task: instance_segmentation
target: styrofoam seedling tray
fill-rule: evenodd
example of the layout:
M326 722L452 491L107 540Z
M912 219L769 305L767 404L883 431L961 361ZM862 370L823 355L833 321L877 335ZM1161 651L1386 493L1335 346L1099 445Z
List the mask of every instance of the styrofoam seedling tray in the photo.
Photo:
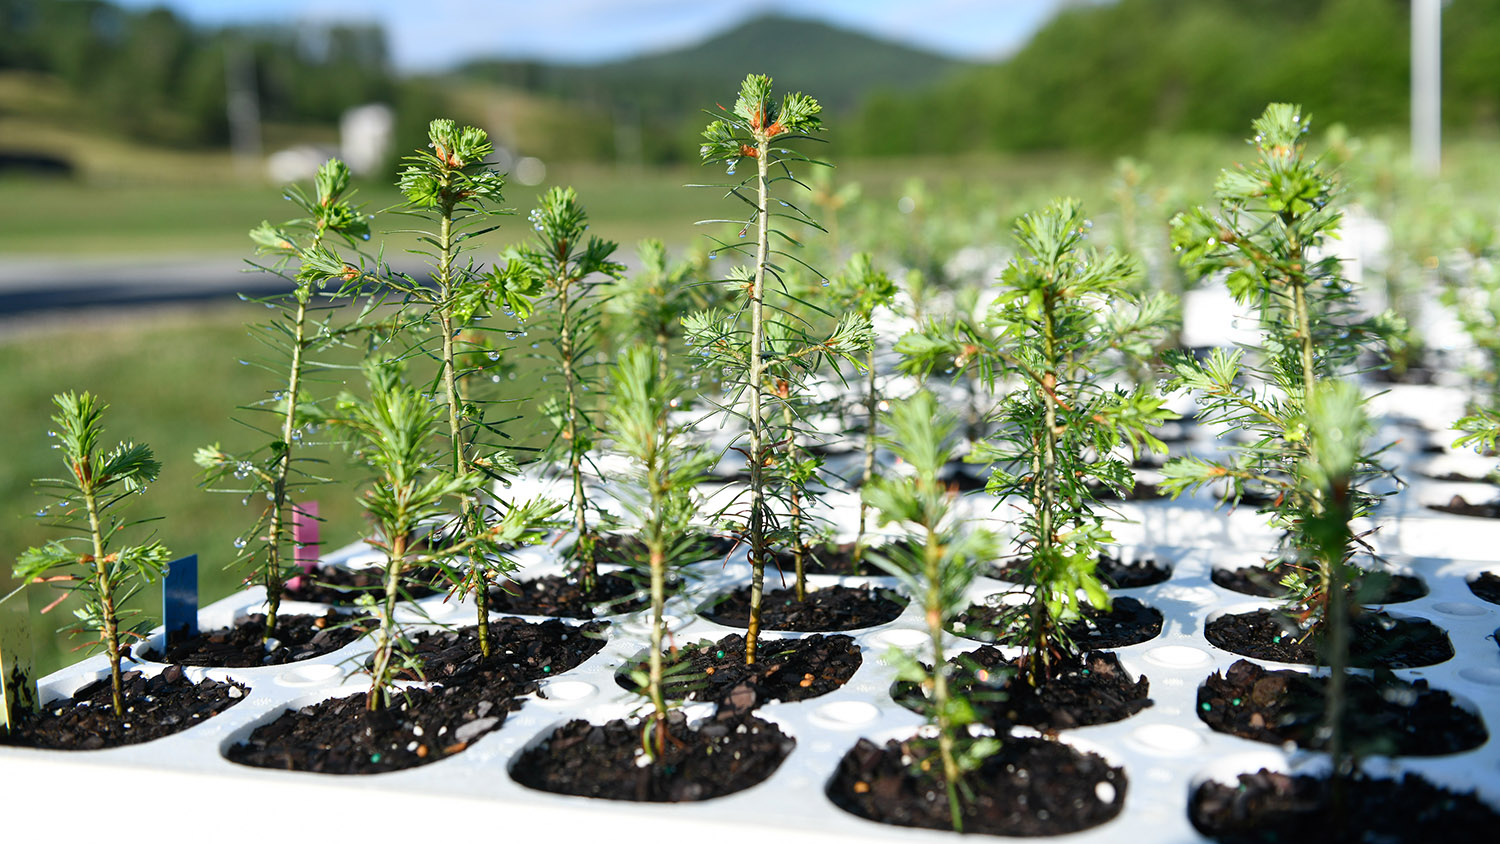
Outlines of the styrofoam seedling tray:
M56 803L60 781L69 793L126 777L135 787L169 800L179 824L222 823L249 803L266 808L279 825L332 834L376 817L387 834L486 831L501 817L512 834L655 842L665 835L703 835L726 841L799 841L948 839L949 833L906 829L866 821L837 809L823 793L842 755L862 736L877 742L912 735L922 720L889 698L897 672L884 658L891 648L924 655L929 640L918 605L912 601L897 620L850 634L861 648L865 662L844 687L805 702L764 704L758 713L797 739L797 746L770 780L736 794L698 804L640 805L546 794L525 789L507 775L516 754L568 720L581 717L597 723L643 711L644 699L616 684L616 671L649 647L649 611L611 617L604 647L578 667L541 682L546 698L528 696L521 710L455 757L405 771L356 778L283 772L234 765L222 757L224 748L288 709L334 696L362 693L368 681L344 673L370 652L368 638L330 655L292 665L243 669L186 668L187 676L232 679L251 687L245 700L199 726L145 745L71 753L0 747L0 776L18 805ZM1149 677L1154 705L1126 721L1065 731L1062 738L1124 767L1129 785L1122 816L1092 830L1061 838L1070 842L1114 842L1132 834L1163 842L1199 842L1186 816L1186 797L1205 773L1295 765L1322 758L1215 733L1196 717L1196 689L1211 672L1224 670L1240 657L1212 647L1202 637L1204 621L1223 608L1274 605L1216 587L1209 579L1212 565L1255 559L1258 553L1155 546L1117 549L1126 559L1151 555L1174 569L1164 584L1115 592L1136 597L1164 613L1163 632L1154 640L1116 650L1127 672ZM1397 562L1427 580L1430 595L1391 609L1432 619L1447 630L1459 656L1445 664L1395 672L1404 679L1423 677L1477 710L1491 731L1500 728L1500 651L1486 638L1500 620L1499 609L1469 594L1464 581L1490 563L1417 558ZM694 612L703 601L748 581L743 549L726 565L694 564L692 593L674 595L665 607L674 640L681 645L741 631L711 623ZM1494 738L1478 749L1447 757L1397 760L1391 764L1500 803L1500 768ZM44 696L54 700L102 674L103 657L95 657L43 679ZM203 609L205 624L256 610L261 594L252 588ZM557 548L536 545L517 552L526 578L561 571ZM472 606L438 595L415 602L454 627L472 623ZM369 563L368 549L356 543L328 556L330 562ZM1017 587L982 576L969 593L977 600ZM818 576L812 585L877 583L895 588L895 579ZM947 657L982 643L946 634ZM399 795L401 811L373 810L383 794ZM1267 667L1321 670L1266 662ZM152 674L163 666L145 663L141 669Z

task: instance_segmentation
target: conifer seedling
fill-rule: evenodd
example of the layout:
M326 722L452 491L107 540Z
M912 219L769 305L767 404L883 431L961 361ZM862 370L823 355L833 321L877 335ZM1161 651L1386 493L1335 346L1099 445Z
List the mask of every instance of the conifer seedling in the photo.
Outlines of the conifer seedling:
M234 484L223 491L241 494L260 508L252 525L234 541L242 560L254 561L253 580L265 586L267 606L264 639L275 639L280 606L287 578L296 570L292 530L297 495L308 485L325 482L309 465L322 462L303 453L326 413L307 384L325 377L330 367L313 357L340 344L360 323L336 327L331 320L340 300L363 280L364 270L346 262L333 245L336 240L352 250L369 237L368 220L352 202L348 167L332 158L319 169L312 198L294 185L285 194L306 216L275 226L265 222L250 232L260 254L274 256L274 263L259 268L284 278L293 285L291 291L262 300L277 312L273 322L252 326L250 333L276 357L254 363L285 380L270 398L242 409L274 417L274 426L263 426L253 418L244 420L247 427L268 438L253 450L233 455L216 443L197 450L194 461L205 469L206 482Z
M345 431L354 456L373 470L374 476L357 501L373 522L374 534L367 542L386 556L384 597L372 608L376 630L370 670L372 683L365 705L370 712L385 708L391 681L401 668L415 668L405 650L406 639L396 615L397 602L408 596L402 575L415 567L442 564L476 554L499 554L497 547L521 538L531 530L530 520L546 515L513 508L506 517L478 534L466 534L446 544L429 543L422 550L414 547L419 528L448 516L450 502L483 484L484 476L478 470L457 476L443 465L435 442L441 435L444 406L427 400L419 390L402 380L402 366L390 361L371 361L365 365L370 398L364 400L345 393L340 399L334 423Z
M867 321L871 320L876 308L890 305L898 290L887 274L875 268L870 253L856 253L834 283L833 294L842 311L860 314ZM866 350L862 404L865 412L864 459L860 483L861 489L870 484L874 476L879 398L877 387L876 345L872 334L872 341ZM861 499L859 522L853 555L856 570L864 554L869 504Z
M1216 349L1202 362L1179 352L1166 355L1173 390L1191 390L1198 399L1200 421L1237 428L1242 434L1231 458L1214 461L1192 456L1173 459L1165 465L1163 488L1174 494L1217 483L1226 499L1237 499L1249 485L1270 491L1272 524L1285 530L1285 553L1270 562L1291 592L1289 606L1310 637L1329 616L1334 582L1353 583L1358 572L1348 552L1335 561L1309 547L1306 519L1320 515L1326 503L1321 492L1301 482L1302 467L1315 446L1308 434L1307 403L1320 384L1351 373L1360 355L1391 329L1390 319L1365 320L1355 312L1353 285L1340 275L1339 259L1322 248L1339 226L1338 187L1324 161L1306 156L1304 138L1310 123L1295 105L1273 104L1254 122L1256 161L1223 172L1215 188L1220 203L1214 212L1200 208L1173 219L1173 243L1190 276L1221 275L1237 302L1253 309L1261 330L1259 347L1249 351ZM1384 470L1376 464L1377 452L1366 452L1354 474L1359 482L1350 491L1353 517L1367 514L1377 498L1362 486Z
M1036 686L1050 678L1055 665L1079 656L1065 626L1082 618L1084 604L1108 610L1110 597L1094 571L1101 548L1112 540L1097 502L1098 485L1123 493L1135 483L1129 464L1112 453L1120 447L1166 451L1151 430L1175 416L1144 384L1128 391L1105 381L1132 356L1145 356L1162 334L1169 303L1163 295L1140 299L1125 293L1139 268L1130 257L1084 247L1088 226L1076 200L1062 200L1015 223L1021 253L1005 267L1000 294L984 322L994 334L957 333L938 323L906 336L897 344L908 369L926 373L939 360L975 368L993 391L1002 375L1019 377L1021 386L1007 395L997 411L998 434L976 444L967 461L994 464L987 490L1018 511L1018 552L1026 557L1027 601L1002 613L1000 636L1022 647L1026 680Z
M589 503L584 482L584 464L598 428L592 405L583 395L598 385L593 373L599 348L599 298L593 294L600 277L619 278L625 267L611 259L617 244L587 234L588 217L572 188L551 188L530 215L535 235L531 244L515 247L507 252L506 276L522 280L529 290L546 291L549 305L543 310L545 326L549 329L554 356L546 361L563 377L563 400L550 399L543 409L555 429L548 449L565 456L571 489L570 522L576 536L573 554L582 588L592 594L598 577L596 553L597 525L589 525Z
M432 226L414 231L423 246L417 252L430 260L431 285L404 274L385 272L379 281L417 313L412 328L423 326L437 333L439 345L420 344L414 352L432 358L438 366L430 393L440 398L446 411L450 476L475 481L468 489L455 489L458 517L452 536L468 538L468 566L454 576L459 590L474 597L477 635L482 655L490 656L488 591L493 579L514 569L503 546L485 540L499 521L511 518L511 511L532 512L546 508L538 502L510 505L486 500L485 487L492 482L502 482L516 469L514 461L494 440L507 437L499 422L486 414L490 404L479 397L476 386L485 382L477 377L502 358L502 349L485 335L493 330L479 323L496 312L525 319L540 288L532 278L502 269L484 270L470 255L475 239L497 229L496 216L509 213L497 207L503 200L504 177L486 162L494 150L485 131L440 118L429 125L429 148L408 155L398 185L406 198L405 213Z
M36 484L55 500L51 525L65 530L68 536L25 551L14 566L14 575L24 583L44 579L81 598L84 605L74 611L79 623L74 633L86 632L95 636L95 646L104 649L109 663L114 714L125 717L121 674L122 638L139 638L144 623L131 623L131 616L139 614L120 609L142 586L161 576L172 555L161 543L151 539L142 544L124 545L120 535L143 522L124 520L120 512L160 474L160 465L147 445L123 441L106 452L100 444L104 433L102 419L106 406L93 394L65 392L52 398L59 411L51 418L56 426L48 435L55 438L67 471L63 477L37 480Z
M643 729L642 744L649 758L660 758L665 749L667 717L670 711L666 691L670 679L663 664L664 609L668 571L694 545L689 523L697 511L692 492L712 465L711 457L686 445L688 428L671 423L669 414L684 392L679 378L662 372L652 349L638 344L625 351L611 370L614 397L607 410L608 427L617 448L631 459L641 488L639 495L622 495L623 503L639 523L639 537L645 549L650 576L651 612L651 637L646 675L639 678L654 710Z
M982 566L994 557L998 541L988 530L963 531L954 505L958 492L938 478L942 469L953 456L951 440L958 423L951 413L944 411L931 393L924 390L907 400L894 401L886 418L891 434L882 441L911 469L908 475L875 477L862 491L862 499L874 509L879 524L895 524L908 530L909 540L872 552L871 560L897 578L922 604L930 642L930 669L913 654L895 647L890 654L898 667L900 679L920 683L931 702L925 713L937 732L936 741L953 829L962 833L962 802L973 797L964 777L1000 748L999 738L972 736L968 728L980 720L972 703L950 687L951 664L947 660L944 645L945 629L966 605L966 592Z
M744 256L748 263L734 268L729 278L734 305L696 313L684 320L688 341L708 366L724 372L730 394L719 410L744 422L746 445L737 447L749 464L748 506L743 513L752 564L751 604L746 653L747 663L754 663L759 632L765 568L773 534L784 527L774 510L767 480L775 456L771 425L773 405L780 400L767 381L777 370L806 372L826 361L855 354L869 343L869 324L850 314L840 315L828 336L815 339L785 316L774 300L787 294L787 277L793 263L801 263L790 250L800 243L781 223L817 229L822 228L787 198L793 185L803 186L794 168L817 163L796 149L822 129L819 102L799 92L775 101L769 76L747 75L732 109L723 109L704 131L700 154L703 164L726 165L726 174L733 177L742 163L755 167L753 174L720 187L748 209L745 218L702 222L736 225L744 236L754 231L754 241L719 242L711 256L729 253ZM770 322L779 321L783 341L772 348ZM782 509L790 508L789 500L781 500Z

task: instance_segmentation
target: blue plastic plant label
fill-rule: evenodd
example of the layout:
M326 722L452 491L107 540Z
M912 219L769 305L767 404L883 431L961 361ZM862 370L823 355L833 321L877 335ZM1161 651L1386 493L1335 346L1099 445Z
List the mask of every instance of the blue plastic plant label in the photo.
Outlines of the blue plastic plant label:
M0 732L9 733L15 721L23 711L35 711L37 700L27 590L22 590L0 604Z
M173 561L169 565L163 584L163 623L168 639L195 635L199 632L198 621L199 596L198 591L198 559L196 553Z

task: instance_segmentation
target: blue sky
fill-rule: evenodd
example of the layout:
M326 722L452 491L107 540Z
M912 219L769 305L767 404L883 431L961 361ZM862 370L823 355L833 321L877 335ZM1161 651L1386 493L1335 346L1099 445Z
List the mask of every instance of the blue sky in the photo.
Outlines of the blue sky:
M114 0L125 7L167 6L199 24L266 22L377 20L385 26L397 66L406 70L437 69L466 57L495 55L584 62L609 59L690 44L757 12L774 11L819 18L850 28L965 58L994 58L1015 49L1066 0L692 0Z

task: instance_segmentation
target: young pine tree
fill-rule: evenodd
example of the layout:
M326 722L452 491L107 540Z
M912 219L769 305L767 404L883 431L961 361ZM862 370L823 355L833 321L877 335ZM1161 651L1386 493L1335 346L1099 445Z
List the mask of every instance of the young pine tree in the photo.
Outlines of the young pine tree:
M512 248L507 254L506 275L524 280L528 287L548 292L549 299L546 316L555 357L550 361L563 378L563 401L551 400L544 410L556 428L549 447L565 454L571 486L571 525L576 534L574 556L582 589L592 594L598 578L596 552L597 526L589 526L589 505L584 482L584 464L598 428L594 413L582 395L597 383L592 374L595 354L598 349L599 302L594 293L600 275L618 279L625 267L611 259L617 244L587 235L587 215L572 188L551 188L541 199L530 217L535 233L534 244Z
M851 258L844 271L835 279L832 292L842 311L861 315L866 321L870 321L877 307L890 305L897 292L896 286L886 273L876 269L869 253L858 253ZM861 489L870 484L874 476L879 398L877 384L876 345L872 334L872 341L866 350L862 403L865 414L864 460L860 483ZM868 514L868 504L862 498L853 558L856 570L864 554Z
M651 635L645 689L654 710L643 729L643 746L650 759L660 758L665 749L667 715L670 711L664 687L666 679L663 662L664 609L668 569L693 545L689 524L697 509L691 493L713 463L709 456L686 447L687 428L669 422L669 413L684 391L678 378L662 371L652 349L638 344L625 352L610 371L614 394L606 414L616 447L634 462L642 490L638 497L624 496L623 502L639 522L639 537L644 548L650 573Z
M1018 550L1027 556L1028 601L1003 615L1001 634L1024 648L1023 663L1028 681L1036 686L1051 677L1054 666L1078 656L1065 627L1083 616L1079 592L1093 608L1109 609L1109 596L1094 571L1101 547L1112 540L1097 509L1096 486L1128 491L1135 482L1128 463L1112 454L1120 446L1164 452L1166 448L1150 431L1174 416L1145 385L1130 391L1109 387L1106 379L1131 356L1145 355L1163 332L1168 303L1164 295L1139 300L1125 293L1138 266L1127 256L1084 248L1088 226L1076 201L1064 200L1018 220L1015 230L1022 251L1003 271L1001 291L985 322L995 331L991 338L942 330L907 335L898 346L916 369L930 368L933 361L951 359L959 366L975 366L993 391L998 375L1011 372L1022 382L999 406L997 439L978 443L967 460L994 464L987 489L1020 507Z
M749 259L725 280L734 286L735 300L732 310L710 309L683 320L688 339L708 366L725 372L731 395L720 409L744 421L748 441L743 449L750 470L749 501L745 517L752 567L751 608L746 651L747 663L754 663L765 575L772 532L779 528L767 490L767 471L773 459L772 406L778 399L768 379L780 363L798 359L804 369L821 358L848 357L868 344L869 326L854 315L842 315L828 337L817 341L782 317L772 297L785 291L787 264L798 260L788 249L799 241L771 221L788 221L797 226L821 227L786 198L790 184L798 184L793 167L814 162L795 148L821 129L819 103L799 92L774 101L769 76L749 75L744 81L733 109L706 127L699 153L704 164L726 164L729 176L748 158L755 172L727 187L727 194L749 207L745 219L713 221L739 224L742 233L756 232L753 243L721 243L712 256L728 250ZM768 345L768 322L780 319L786 324L785 342L775 350Z
M888 556L873 552L872 560L900 580L922 605L931 644L931 669L905 650L892 649L901 679L920 683L932 702L926 713L937 732L936 742L941 764L941 782L946 791L953 828L962 833L962 801L969 793L963 778L1000 747L997 738L972 738L967 727L980 721L972 704L949 687L952 665L947 661L943 641L947 626L965 608L965 595L979 568L996 554L996 538L986 530L960 531L954 504L958 492L939 479L940 471L952 457L951 439L958 421L941 407L932 394L924 390L907 400L893 402L887 420L891 435L883 441L913 470L908 476L876 478L864 487L861 497L876 511L879 524L898 524L909 531L909 542L892 545Z
M94 394L69 392L53 396L58 411L52 418L57 429L48 433L57 439L67 473L60 478L36 481L54 500L58 511L53 524L68 532L68 537L26 550L14 566L14 576L23 583L44 577L64 584L64 590L83 599L83 606L74 612L80 622L75 632L91 632L108 657L110 670L113 708L117 717L125 718L121 673L122 638L137 635L121 606L144 584L163 574L171 553L158 541L126 546L119 541L120 533L141 522L123 521L119 514L127 503L158 477L161 468L148 445L123 442L106 452L101 449L103 411L107 408Z
M398 185L406 199L405 212L433 227L415 231L424 247L419 251L430 260L431 284L400 273L386 272L380 280L387 291L401 298L403 306L416 311L416 325L436 332L438 343L419 344L415 352L433 359L437 366L431 393L440 397L446 415L450 477L473 480L471 487L452 489L459 517L454 535L472 540L466 568L457 576L460 590L475 597L477 636L483 656L490 656L488 591L492 578L514 569L502 546L482 541L496 522L509 516L508 510L485 502L484 487L512 472L515 463L492 443L503 434L497 423L486 418L486 404L474 392L475 377L487 364L500 359L500 351L483 339L479 322L501 308L509 315L526 316L539 289L526 277L503 271L486 272L466 255L475 239L495 229L495 215L510 213L496 208L503 198L504 177L485 162L494 150L485 132L475 127L460 127L451 120L439 119L429 125L429 148L406 157ZM478 360L478 365L464 366L465 360Z
M251 419L245 425L269 438L252 451L230 454L217 443L197 450L194 461L205 469L206 482L221 482L229 478L248 485L222 490L244 495L247 502L264 502L253 524L235 542L243 560L253 561L253 580L265 585L267 606L264 637L274 638L286 579L296 570L291 531L295 491L324 480L307 467L318 460L303 456L307 436L327 415L307 386L329 370L313 357L338 345L359 325L336 327L331 322L338 300L363 281L364 271L346 262L332 246L335 240L352 250L369 237L369 224L352 202L348 168L338 159L331 159L318 170L313 198L294 185L285 194L306 216L275 226L265 221L250 233L260 253L275 256L275 263L260 269L278 275L293 284L291 291L262 300L277 311L274 321L251 327L251 334L275 355L273 360L257 361L257 365L285 379L270 398L244 409L273 417L274 422L266 427Z
M397 655L405 640L396 615L397 603L406 595L402 576L413 567L445 563L475 552L493 551L493 547L523 534L526 513L511 517L511 522L488 526L483 533L466 535L451 543L419 549L413 546L418 527L447 515L449 502L482 484L484 476L475 470L461 475L436 467L443 464L433 442L441 435L444 406L428 401L416 388L402 381L400 365L374 360L365 366L370 398L359 399L347 394L341 397L334 423L344 429L355 456L375 472L372 481L358 500L373 522L375 535L366 541L386 555L384 595L375 610L376 632L371 667L372 685L365 704L370 712L385 709L390 683L399 669Z
M1190 276L1221 274L1238 303L1254 308L1262 338L1251 362L1243 350L1214 350L1204 362L1180 353L1168 353L1172 389L1192 389L1200 403L1199 420L1236 428L1243 434L1231 458L1217 462L1190 456L1167 462L1163 487L1174 494L1212 484L1225 483L1223 496L1237 499L1248 484L1270 490L1272 523L1286 530L1286 551L1270 564L1284 573L1283 583L1291 588L1290 609L1305 621L1310 636L1329 613L1333 582L1350 583L1358 573L1346 552L1336 561L1309 553L1305 519L1320 516L1326 505L1324 493L1300 481L1301 468L1315 446L1308 434L1307 403L1320 384L1350 373L1360 355L1387 329L1382 321L1365 321L1355 315L1352 285L1339 274L1339 260L1322 249L1341 221L1333 175L1320 160L1307 158L1303 145L1309 122L1293 105L1273 104L1254 122L1256 162L1224 171L1217 183L1218 211L1198 209L1173 219L1173 241ZM1367 514L1376 498L1357 485L1349 491L1353 516ZM1354 474L1362 483L1381 472L1373 453L1364 455ZM1308 567L1298 562L1310 557L1318 564Z

